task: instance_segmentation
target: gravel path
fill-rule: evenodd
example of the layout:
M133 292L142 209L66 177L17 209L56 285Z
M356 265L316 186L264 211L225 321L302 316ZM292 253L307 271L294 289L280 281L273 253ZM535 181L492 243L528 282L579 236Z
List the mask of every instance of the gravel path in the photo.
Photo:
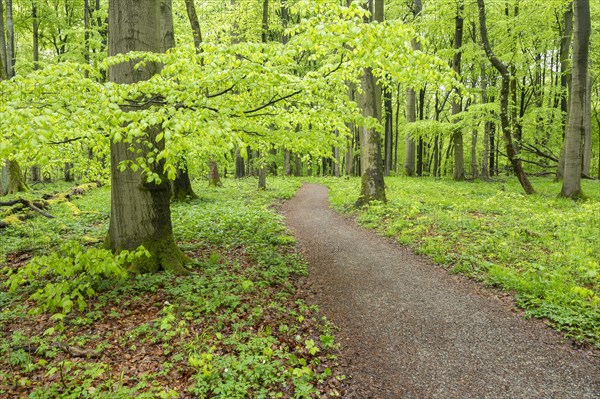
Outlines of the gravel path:
M427 259L412 254L408 249L367 231L328 208L327 188L317 185L304 185L295 198L285 204L282 211L310 267L308 290L328 318L339 327L338 340L342 345L341 361L350 369L353 378L345 398L420 398L461 399L474 398L513 398L600 399L600 360L597 353L574 350L556 333L548 329L539 321L523 320L497 292L433 266Z

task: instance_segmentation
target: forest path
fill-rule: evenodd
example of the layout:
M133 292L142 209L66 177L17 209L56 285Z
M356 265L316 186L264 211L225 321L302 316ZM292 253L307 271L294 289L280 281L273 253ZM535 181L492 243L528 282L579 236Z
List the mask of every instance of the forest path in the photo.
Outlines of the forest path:
M515 399L519 398L600 399L600 359L582 351L578 351L561 342L561 336L551 331L538 321L524 320L495 292L459 276L451 275L405 248L362 228L329 208L327 187L308 184L302 187L296 197L286 203L282 211L310 267L308 282L311 299L319 305L324 315L340 328L337 337L342 346L341 362L349 367L353 377L346 398L375 399L419 398L462 399L472 398Z

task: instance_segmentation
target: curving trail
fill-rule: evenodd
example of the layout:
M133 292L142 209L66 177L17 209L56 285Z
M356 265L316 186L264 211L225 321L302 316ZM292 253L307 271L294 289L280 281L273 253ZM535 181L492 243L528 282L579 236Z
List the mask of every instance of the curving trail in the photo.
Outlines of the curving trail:
M323 313L339 327L338 340L343 346L341 359L352 371L353 379L345 398L379 399L416 398L465 399L469 398L512 399L521 398L600 399L600 360L595 353L577 351L563 343L560 335L551 331L538 321L524 320L493 290L488 290L459 276L451 275L399 245L365 230L329 209L326 187L317 185L305 185L283 208L287 223L310 266L309 286Z

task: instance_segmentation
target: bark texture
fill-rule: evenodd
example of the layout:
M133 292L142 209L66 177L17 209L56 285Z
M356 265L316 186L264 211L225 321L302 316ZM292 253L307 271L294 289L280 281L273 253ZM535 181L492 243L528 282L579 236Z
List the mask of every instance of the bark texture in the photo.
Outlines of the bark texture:
M574 14L575 20L573 50L573 56L572 79L570 95L569 117L565 142L564 174L561 195L568 198L578 198L583 196L581 188L582 156L582 142L584 137L586 124L585 118L586 114L587 87L589 52L589 41L591 28L589 0L574 0Z
M112 182L111 195L112 199L110 225L106 246L115 252L137 249L142 244L150 253L152 257L137 260L129 267L133 273L167 270L178 273L185 273L184 264L188 259L176 245L173 237L170 210L170 194L169 185L164 175L161 184L149 183L141 171L134 172L128 168L122 172L117 168L122 161L134 160L138 156L129 150L129 143L111 143L111 176ZM109 56L134 51L164 52L164 48L161 25L161 0L109 0ZM109 81L119 84L130 84L148 79L160 69L159 64L147 63L145 67L134 69L134 61L111 66L109 70ZM147 129L145 139L149 142L156 142L155 138L160 131L159 125ZM145 145L133 145L143 154L149 150ZM157 173L162 174L162 165L157 165Z
M383 169L381 139L381 135L379 131L374 128L362 125L359 129L361 152L361 190L360 195L356 203L357 206L362 206L374 200L386 202ZM359 104L365 117L381 120L381 88L378 84L371 68L365 68L361 80L362 92L359 96ZM371 21L383 22L384 0L373 0L369 2L372 7L372 13L373 17Z

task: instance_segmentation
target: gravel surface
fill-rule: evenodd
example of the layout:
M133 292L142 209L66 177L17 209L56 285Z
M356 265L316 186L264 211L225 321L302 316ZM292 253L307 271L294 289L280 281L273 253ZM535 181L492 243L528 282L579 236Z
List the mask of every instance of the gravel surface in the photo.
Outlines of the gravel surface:
M475 398L513 398L600 399L600 358L595 350L578 350L537 320L524 320L499 291L493 290L459 276L449 274L426 259L411 253L408 249L359 227L352 221L329 209L327 188L317 185L304 185L294 199L287 202L282 209L288 226L297 238L298 244L310 266L310 273L306 289L311 300L320 305L322 311L340 330L337 337L342 346L340 360L352 375L345 398L427 398L459 399Z

